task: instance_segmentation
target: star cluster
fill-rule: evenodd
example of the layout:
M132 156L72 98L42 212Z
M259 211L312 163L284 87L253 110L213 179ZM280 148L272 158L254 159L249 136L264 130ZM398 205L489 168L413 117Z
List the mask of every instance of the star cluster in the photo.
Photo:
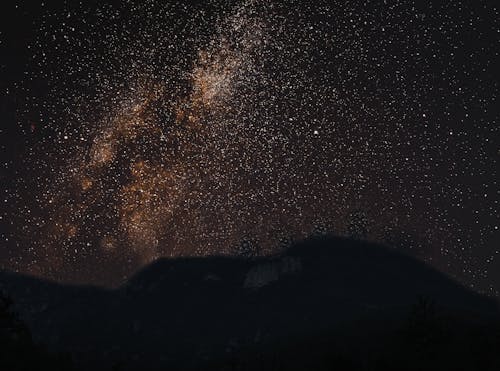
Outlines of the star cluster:
M365 238L404 249L480 290L495 293L500 287L500 278L492 273L500 258L498 248L497 118L498 9L485 2L428 3L425 7L409 0L320 2L308 5L298 1L216 1L193 3L127 0L118 4L77 2L54 7L42 3L37 35L28 46L32 57L22 81L6 92L23 97L16 124L22 126L27 146L12 186L5 186L5 210L1 219L11 221L3 237L10 251L1 258L4 267L60 280L112 284L120 283L139 267L163 256L197 256L238 253L242 241L254 240L262 255L280 250L284 241L303 238L313 233L348 234L357 215L363 215ZM6 161L4 167L19 166L19 162Z

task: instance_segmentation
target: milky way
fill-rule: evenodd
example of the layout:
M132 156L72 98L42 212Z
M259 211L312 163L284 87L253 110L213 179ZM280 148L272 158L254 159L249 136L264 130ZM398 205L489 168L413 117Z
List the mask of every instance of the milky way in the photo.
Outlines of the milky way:
M23 91L17 125L22 125L28 145L22 160L24 169L12 188L5 188L7 208L2 217L14 225L3 235L9 250L2 262L3 267L65 281L118 284L140 267L162 256L197 256L240 253L243 240L257 246L259 255L276 252L290 242L317 233L352 234L353 223L362 219L363 238L393 245L421 258L470 285L495 294L499 288L500 278L491 273L498 261L498 218L496 73L493 68L498 58L498 10L484 3L418 6L415 2L400 0L377 4L370 2L322 2L309 6L296 2L266 1L219 1L187 5L157 1L124 1L120 5L84 4L42 8L37 35L29 46L34 56L22 82L6 92Z

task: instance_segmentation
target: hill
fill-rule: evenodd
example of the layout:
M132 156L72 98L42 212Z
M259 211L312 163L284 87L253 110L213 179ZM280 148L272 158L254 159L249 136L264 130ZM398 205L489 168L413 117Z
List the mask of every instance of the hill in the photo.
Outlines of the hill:
M435 351L439 356L432 365L441 365L451 357L463 366L476 361L472 354L478 354L483 369L500 364L493 347L500 345L497 326L499 317L497 302L473 292L421 262L382 246L332 237L304 240L279 255L249 259L225 257L162 259L145 268L118 289L110 290L94 287L67 286L5 272L0 275L1 287L10 294L22 319L28 324L36 341L44 343L51 349L70 352L76 364L83 368L104 369L238 369L319 369L348 364L356 369L374 369L371 365L380 363L387 370L393 361L396 369L408 356L406 351ZM411 354L416 361L431 362L428 355ZM457 346L471 351L457 354ZM407 341L408 348L399 348Z

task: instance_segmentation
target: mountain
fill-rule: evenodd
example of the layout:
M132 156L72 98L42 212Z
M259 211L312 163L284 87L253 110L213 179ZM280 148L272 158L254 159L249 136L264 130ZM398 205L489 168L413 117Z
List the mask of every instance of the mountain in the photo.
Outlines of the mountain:
M51 349L70 352L78 365L85 369L176 369L180 368L205 369L239 369L232 362L263 362L259 367L288 363L285 369L306 369L326 356L332 358L353 358L359 346L364 357L398 346L390 343L401 336L406 339L425 330L424 335L446 334L460 340L455 346L464 346L462 333L472 334L475 330L480 338L485 338L481 328L494 340L481 347L482 352L495 345L496 327L500 314L496 301L473 292L421 262L385 247L363 242L331 237L304 240L276 256L247 259L231 257L161 259L139 272L120 288L111 290L95 287L67 286L7 272L0 273L0 286L13 298L16 310L32 331L34 339L45 344ZM256 364L245 369L256 369Z

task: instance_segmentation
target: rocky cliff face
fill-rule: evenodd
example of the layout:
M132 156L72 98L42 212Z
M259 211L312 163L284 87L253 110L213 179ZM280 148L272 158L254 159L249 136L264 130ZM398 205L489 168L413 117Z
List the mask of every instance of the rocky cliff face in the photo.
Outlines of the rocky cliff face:
M251 268L247 273L245 277L244 286L246 288L259 288L277 280L286 275L298 273L302 270L302 263L300 257L283 257L283 258L272 261L271 262L261 263Z

